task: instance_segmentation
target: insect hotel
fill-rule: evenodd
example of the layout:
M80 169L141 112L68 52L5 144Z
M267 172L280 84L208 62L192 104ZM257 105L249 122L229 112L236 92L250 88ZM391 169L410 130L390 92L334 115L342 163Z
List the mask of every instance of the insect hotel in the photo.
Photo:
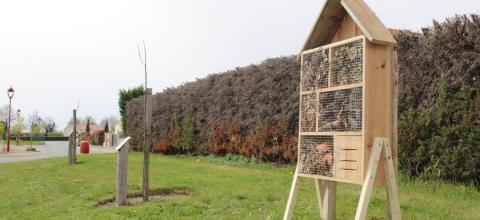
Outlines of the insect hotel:
M357 210L356 219L365 219L368 203L374 184L387 184L390 219L401 219L400 212L394 163L396 159L396 89L396 58L394 54L395 40L390 32L362 0L327 0L299 56L301 62L298 163L284 219L291 218L298 188L299 177L314 178L316 185L322 219L335 219L336 182L340 182L363 185L361 196Z

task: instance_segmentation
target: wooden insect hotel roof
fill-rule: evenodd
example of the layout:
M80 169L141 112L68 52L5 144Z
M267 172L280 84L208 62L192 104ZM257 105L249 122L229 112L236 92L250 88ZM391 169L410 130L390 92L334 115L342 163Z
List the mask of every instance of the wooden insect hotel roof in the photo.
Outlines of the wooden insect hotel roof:
M371 9L361 0L326 0L325 4L304 45L301 52L322 46L326 44L329 44L336 33L343 20L345 15L349 15L365 36L369 41L376 44L391 45L395 45L396 41L389 30L385 26Z

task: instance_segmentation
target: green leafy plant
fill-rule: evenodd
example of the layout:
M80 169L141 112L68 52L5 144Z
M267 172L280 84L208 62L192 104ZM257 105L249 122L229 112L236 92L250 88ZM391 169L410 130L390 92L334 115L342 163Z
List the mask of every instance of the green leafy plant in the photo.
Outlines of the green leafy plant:
M183 153L190 153L193 151L195 142L195 132L194 119L191 112L187 112L185 115L184 121L183 123L182 134L179 145L180 145L181 151Z
M399 123L399 158L401 169L406 171L410 176L427 178L432 179L444 179L456 182L472 183L480 187L480 89L467 86L462 86L461 88L449 87L446 81L440 83L437 99L434 106L424 111L416 111L411 109L402 114Z
M127 128L126 111L126 106L127 102L133 99L144 95L145 91L143 86L139 86L131 89L121 89L119 92L119 101L118 101L120 112L121 118L122 128L124 135L128 134Z

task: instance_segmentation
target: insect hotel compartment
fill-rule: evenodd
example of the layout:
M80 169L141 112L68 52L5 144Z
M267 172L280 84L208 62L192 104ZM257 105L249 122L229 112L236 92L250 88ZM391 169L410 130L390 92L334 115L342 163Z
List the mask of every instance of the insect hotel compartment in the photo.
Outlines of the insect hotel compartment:
M318 131L347 131L358 132L362 130L362 87L356 87L358 88L347 89L328 92L320 93L319 98L318 121Z
M316 94L306 94L308 95L303 95L301 99L301 105L300 109L301 113L301 122L300 126L301 128L301 132L313 132L316 130L317 110L317 98Z
M329 49L323 49L325 50L320 50L309 54L305 54L303 58L302 71L302 79L301 83L302 91L311 91L316 89L327 88L328 86L329 64Z
M331 86L340 86L352 84L361 83L362 81L363 63L363 40L357 40L348 43L333 47L332 48L332 65Z
M332 136L301 136L300 141L300 173L311 175L318 175L322 176L333 177L334 170L333 166L334 162L334 140Z

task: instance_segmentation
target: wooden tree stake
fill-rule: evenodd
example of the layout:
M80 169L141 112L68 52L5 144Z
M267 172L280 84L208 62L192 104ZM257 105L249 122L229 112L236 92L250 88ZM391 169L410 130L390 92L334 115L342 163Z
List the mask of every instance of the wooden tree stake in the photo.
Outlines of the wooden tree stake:
M149 193L148 194L149 186L149 160L151 144L151 136L152 114L152 89L147 87L147 91L145 95L145 124L144 131L145 129L144 136L144 158L143 181L143 200L144 202L148 201Z
M74 108L73 113L73 126L72 131L69 136L68 153L68 158L69 164L76 164L76 134L77 114L76 110Z

